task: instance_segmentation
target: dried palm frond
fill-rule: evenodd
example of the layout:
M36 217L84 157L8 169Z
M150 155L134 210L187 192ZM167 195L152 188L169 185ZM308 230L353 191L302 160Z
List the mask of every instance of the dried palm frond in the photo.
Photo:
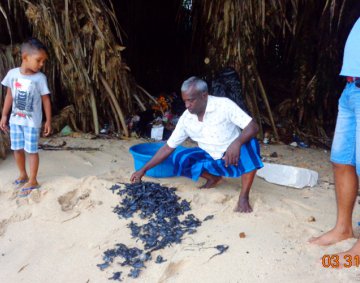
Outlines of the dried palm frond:
M7 27L9 34L11 42L11 43L13 42L12 37L10 25L6 11L1 4L0 2L0 12L4 18L6 22ZM10 5L10 2L9 3Z
M59 114L52 117L52 129L53 129L55 133L59 132L67 125L68 125L73 129L79 133L79 129L77 128L76 121L76 114L75 109L73 105L69 105L69 106L64 107Z
M126 111L131 110L128 73L123 67L120 52L116 45L117 40L111 32L109 19L114 17L106 17L110 10L100 1L83 0L75 1L66 1L63 8L64 1L55 1L41 0L24 4L29 22L34 25L34 29L38 37L42 38L52 46L59 66L61 80L70 96L70 100L78 113L77 117L80 121L82 129L86 131L91 127L97 135L99 131L99 108L110 108L107 96L108 92L104 91L104 87L98 78L101 74L108 81L112 82L110 86L116 98L111 101L119 107L119 103ZM122 124L122 131L128 136L126 125ZM120 119L114 112L112 116L105 118ZM115 83L120 81L122 85Z
M0 45L0 78L4 78L8 70L12 68L18 64L20 59L19 50L20 50L18 45L8 46L4 46ZM0 158L5 158L7 152L10 148L10 143L8 134L4 133L0 130ZM3 105L3 100L5 97L6 92L3 93L3 87L0 87L0 117L1 117Z
M139 91L135 82L131 77L130 70L123 61L121 53L125 48L121 40L121 29L115 15L111 1L91 0L36 0L32 1L24 0L17 0L11 9L15 10L20 7L25 13L26 21L30 23L33 29L33 35L41 40L50 48L50 58L45 70L52 90L56 89L55 85L60 86L60 91L52 95L53 104L65 98L73 105L75 113L74 118L79 128L85 132L91 130L98 134L100 123L111 123L118 126L116 130L127 136L129 134L124 118L135 111L136 107L144 108L149 99L145 98L138 107L137 105L138 98L145 94ZM0 6L0 13L4 10ZM7 65L7 69L11 66Z
M260 118L266 115L276 135L276 122L273 116L277 104L286 99L290 99L293 108L289 117L300 132L309 133L308 137L318 134L322 137L327 131L317 129L325 126L326 121L330 119L334 124L335 120L336 99L327 99L334 96L342 88L335 79L340 69L340 56L344 47L344 42L351 26L359 16L359 12L353 11L360 6L355 0L342 1L338 0L303 1L299 0L284 1L280 0L264 1L245 0L241 1L231 0L214 1L208 0L193 0L192 18L193 22L193 48L204 48L193 53L197 55L201 54L210 59L210 64L202 69L215 71L226 66L232 66L244 77L245 91L252 98L246 100L262 106L249 105L251 109L262 108L267 111L260 113L260 117L254 112L259 121L266 120ZM276 92L280 88L271 82L281 83L287 91L283 93ZM318 126L313 126L316 119ZM345 22L345 15L349 16Z
M20 60L20 52L19 54L20 49L18 45L16 45L10 46L12 45L6 46L0 45L0 78L4 78L9 69L13 68L17 65L19 64ZM2 101L4 97L5 93L3 95L2 91L3 89L4 88L0 87L0 114L2 110Z
M7 151L10 149L10 140L9 135L0 131L0 158L5 159Z

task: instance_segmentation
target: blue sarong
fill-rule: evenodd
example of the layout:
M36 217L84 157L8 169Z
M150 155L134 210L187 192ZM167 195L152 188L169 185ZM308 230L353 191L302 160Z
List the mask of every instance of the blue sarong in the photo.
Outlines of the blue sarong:
M237 166L233 165L229 165L226 168L224 159L214 159L205 151L198 147L182 149L184 150L175 151L173 156L174 172L176 176L184 176L190 178L196 182L204 171L216 176L232 177L236 178L246 173L262 168L263 164L261 160L259 142L254 138L247 143L241 146L240 158Z

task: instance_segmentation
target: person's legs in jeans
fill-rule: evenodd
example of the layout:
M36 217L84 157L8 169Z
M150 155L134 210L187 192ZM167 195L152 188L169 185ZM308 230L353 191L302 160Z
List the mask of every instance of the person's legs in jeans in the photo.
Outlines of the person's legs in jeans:
M353 237L352 220L352 215L358 188L358 176L355 167L360 160L356 160L355 155L359 156L360 145L360 89L356 88L354 84L348 84L341 97L339 103L339 110L334 139L332 148L331 159L333 166L337 207L337 220L334 228L319 237L311 238L310 242L321 246L331 245L343 240Z
M354 197L353 207L355 206L354 205L358 190L358 177L360 174L360 99L355 99L351 101L355 105L356 125L356 156L355 160L356 168L356 172L353 174L356 176L357 182L356 186L353 190ZM347 255L351 255L351 258L356 255L360 255L360 241L358 238L358 240L350 250L349 248L349 250L339 254L339 258L342 259ZM357 97L360 96L360 80L358 80L354 85L354 91L357 92ZM355 95L354 93L354 97L356 97Z

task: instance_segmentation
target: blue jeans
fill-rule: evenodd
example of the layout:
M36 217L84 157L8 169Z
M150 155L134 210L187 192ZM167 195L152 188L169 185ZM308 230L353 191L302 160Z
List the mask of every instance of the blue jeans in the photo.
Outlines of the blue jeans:
M338 164L351 165L356 167L357 175L360 175L360 87L355 85L360 83L358 82L347 83L339 100L338 111L335 133L332 145L331 154L331 161Z

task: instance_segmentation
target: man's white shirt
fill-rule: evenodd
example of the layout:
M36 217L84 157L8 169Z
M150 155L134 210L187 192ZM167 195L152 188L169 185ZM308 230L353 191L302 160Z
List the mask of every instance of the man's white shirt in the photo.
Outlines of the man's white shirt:
M228 147L239 135L244 128L249 124L252 118L246 113L235 103L228 98L220 97L216 97L209 95L203 121L199 121L196 114L192 114L187 110L183 113L178 122L175 129L167 142L168 146L174 149L189 137L193 140L197 142L199 147L209 153L215 160L221 158Z

